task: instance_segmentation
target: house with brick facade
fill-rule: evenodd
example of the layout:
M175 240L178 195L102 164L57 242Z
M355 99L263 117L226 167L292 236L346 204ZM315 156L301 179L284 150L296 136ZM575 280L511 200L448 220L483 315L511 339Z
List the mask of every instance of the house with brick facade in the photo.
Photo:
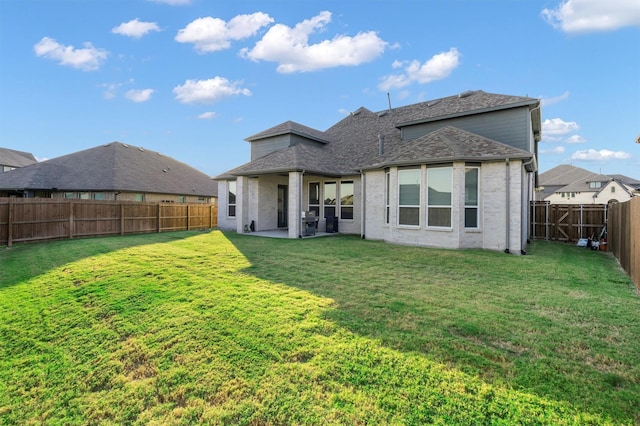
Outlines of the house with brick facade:
M339 232L394 243L447 248L479 248L517 253L525 253L528 233L528 205L533 196L537 165L537 144L541 136L540 100L534 98L487 93L483 91L468 91L453 96L376 112L361 107L323 132L292 121L288 121L247 138L251 146L251 161L218 176L219 228L244 232L249 228L257 231L278 229L286 231L289 238L301 238L309 233L309 223L313 221L317 232Z

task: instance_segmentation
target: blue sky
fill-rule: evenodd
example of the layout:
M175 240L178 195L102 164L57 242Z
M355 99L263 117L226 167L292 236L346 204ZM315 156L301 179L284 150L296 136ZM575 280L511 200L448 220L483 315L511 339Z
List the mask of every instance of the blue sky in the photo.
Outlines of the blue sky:
M394 107L475 90L542 98L544 130L539 159L541 172L560 164L570 164L606 174L621 173L640 180L640 95L640 3L636 0L552 0L324 1L87 0L0 0L0 131L2 147L31 152L41 161L114 141L118 141L160 152L214 176L249 160L249 144L243 139L289 119L323 131L360 106L376 111L388 108L388 95Z

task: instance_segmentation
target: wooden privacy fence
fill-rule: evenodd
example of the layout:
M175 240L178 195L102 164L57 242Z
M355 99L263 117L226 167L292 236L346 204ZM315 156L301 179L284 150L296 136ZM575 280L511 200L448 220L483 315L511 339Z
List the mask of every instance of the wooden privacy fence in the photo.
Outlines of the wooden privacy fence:
M0 198L0 245L6 245L10 247L13 243L82 237L131 234L196 229L217 228L217 206L210 204L185 204L138 202L28 198Z
M622 203L618 203L611 205L609 214L608 231L608 246L620 263L623 268L629 275L633 281L638 291L640 291L640 197L634 197L629 201Z
M539 201L530 203L530 238L570 242L577 242L580 238L599 237L603 227L607 221L607 205L583 205L551 204Z

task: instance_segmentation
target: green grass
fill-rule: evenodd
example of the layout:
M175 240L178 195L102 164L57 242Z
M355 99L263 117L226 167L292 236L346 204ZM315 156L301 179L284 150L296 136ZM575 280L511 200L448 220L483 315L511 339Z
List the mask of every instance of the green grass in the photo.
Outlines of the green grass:
M217 231L168 233L20 245L0 251L0 424L607 424L640 424L640 301L633 286L610 255L562 244L537 242L521 257L477 250L453 251L398 246L343 236L302 240L278 240Z

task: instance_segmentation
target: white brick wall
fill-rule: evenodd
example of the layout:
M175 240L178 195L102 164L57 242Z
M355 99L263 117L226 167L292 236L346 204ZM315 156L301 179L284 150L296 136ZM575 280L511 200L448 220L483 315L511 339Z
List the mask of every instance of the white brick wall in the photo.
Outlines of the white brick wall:
M397 225L397 168L390 168L390 224L385 224L385 191L386 179L384 170L367 172L366 181L366 193L367 197L365 234L367 239L379 239L394 243L449 248L482 248L501 251L507 248L506 194L505 190L507 166L505 162L483 163L479 171L480 189L479 212L479 229L464 229L464 194L465 164L461 162L453 164L452 181L452 229L434 229L426 227L426 166L422 166L422 179L420 217L420 227L401 227ZM510 252L518 255L522 246L522 179L522 162L512 160L509 165L510 179Z

